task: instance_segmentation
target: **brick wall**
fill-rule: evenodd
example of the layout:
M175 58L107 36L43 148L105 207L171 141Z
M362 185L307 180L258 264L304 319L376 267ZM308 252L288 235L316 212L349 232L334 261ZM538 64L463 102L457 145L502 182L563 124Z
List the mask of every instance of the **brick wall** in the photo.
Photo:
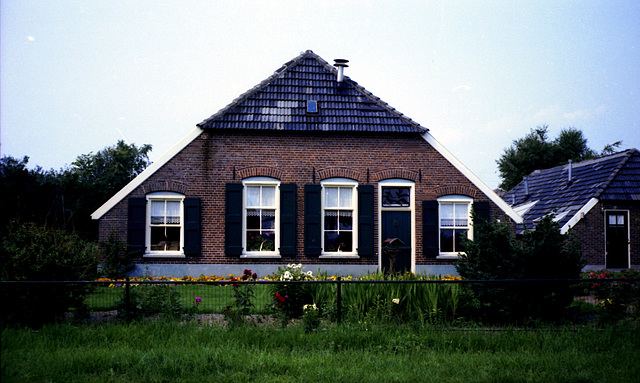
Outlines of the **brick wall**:
M585 262L588 265L605 267L605 210L616 210L629 211L629 222L630 244L631 266L639 267L640 263L640 202L636 201L602 201L595 206L569 231L580 239L582 252Z
M332 177L343 177L355 179L361 184L374 184L377 202L377 182L388 178L403 178L415 181L416 207L416 265L448 264L452 263L422 256L422 201L449 194L465 194L477 201L488 201L487 197L425 141L420 137L412 136L354 135L319 132L315 133L252 133L204 132L100 219L100 239L105 240L112 231L126 242L127 218L127 197L141 197L150 192L164 190L180 192L186 196L200 198L202 205L202 252L201 256L172 259L136 259L142 263L241 263L285 264L293 262L307 264L342 264L377 265L377 256L353 260L328 260L304 256L304 185ZM297 256L271 260L243 259L224 255L224 235L225 183L236 182L250 176L265 176L277 178L283 183L297 183L297 227L298 231ZM492 214L496 214L499 209L492 203ZM375 217L376 237L378 226L376 205Z

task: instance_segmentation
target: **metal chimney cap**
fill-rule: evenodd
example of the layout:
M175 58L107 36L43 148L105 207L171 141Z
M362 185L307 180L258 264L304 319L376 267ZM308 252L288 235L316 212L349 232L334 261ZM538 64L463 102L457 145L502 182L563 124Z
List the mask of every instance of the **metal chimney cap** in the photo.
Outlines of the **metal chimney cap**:
M334 59L334 66L339 67L348 67L347 63L350 61L346 59Z

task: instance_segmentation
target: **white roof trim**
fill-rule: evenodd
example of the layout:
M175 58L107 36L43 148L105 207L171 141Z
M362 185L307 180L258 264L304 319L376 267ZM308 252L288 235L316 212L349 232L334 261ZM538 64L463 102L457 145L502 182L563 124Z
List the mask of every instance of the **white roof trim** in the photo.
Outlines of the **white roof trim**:
M528 210L536 204L540 200L536 200L536 201L527 202L527 203L519 205L513 206L512 207L516 213L520 215L521 216L525 215Z
M160 157L157 161L153 163L142 172L99 208L91 214L91 218L95 220L99 219L124 198L170 160L196 138L203 132L200 128L195 128Z
M561 228L561 234L566 234L569 230L572 227L580 221L599 201L597 198L592 198Z
M427 142L464 175L502 210L512 219L517 223L522 223L523 221L522 217L518 214L501 198L483 182L439 142L428 132L421 135Z

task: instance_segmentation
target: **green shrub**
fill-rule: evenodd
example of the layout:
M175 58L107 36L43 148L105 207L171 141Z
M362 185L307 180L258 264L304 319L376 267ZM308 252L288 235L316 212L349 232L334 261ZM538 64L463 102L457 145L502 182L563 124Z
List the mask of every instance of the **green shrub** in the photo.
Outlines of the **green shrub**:
M180 295L175 286L168 284L141 284L130 287L129 300L127 303L125 297L116 304L119 317L127 320L144 318L154 316L162 316L168 318L177 318L189 311L180 304Z
M0 252L2 280L9 281L79 281L96 279L97 273L97 246L80 238L78 235L60 230L15 221L10 224L7 234L0 242ZM37 327L60 318L71 309L82 311L84 298L92 289L85 285L23 284L4 288L2 294L3 320L4 324L21 324Z
M274 307L282 312L283 315L288 319L301 317L303 313L303 306L313 303L310 286L307 284L294 283L294 284L273 284L272 291L274 302ZM305 272L300 264L289 264L285 267L278 267L278 272L270 276L270 279L282 281L304 281L313 280L313 275L311 271Z
M489 280L512 279L570 279L579 277L582 264L578 242L568 234L561 234L559 226L550 215L541 219L534 231L526 230L520 238L514 239L507 224L498 222L490 223L474 215L474 239L464 241L466 254L460 254L456 267L459 274L466 279ZM550 282L546 283L479 284L471 286L476 297L481 304L479 312L483 319L493 321L523 321L531 319L557 320L562 317L566 308L573 301L573 291L568 284Z

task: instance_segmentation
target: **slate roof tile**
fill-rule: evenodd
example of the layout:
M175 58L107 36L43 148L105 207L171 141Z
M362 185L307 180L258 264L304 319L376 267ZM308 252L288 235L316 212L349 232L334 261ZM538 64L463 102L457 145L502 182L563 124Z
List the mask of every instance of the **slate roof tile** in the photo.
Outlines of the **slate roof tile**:
M568 182L568 164L548 169L533 171L527 178L529 194L525 195L525 185L524 181L508 192L502 197L506 202L516 209L534 201L538 201L522 214L524 222L517 228L521 231L525 228L532 229L540 218L553 213L562 228L592 197L601 200L640 200L640 152L636 149L630 149L621 152L591 160L579 162L572 165L572 182Z
M375 132L421 134L428 130L397 111L345 75L343 83L338 83L336 79L337 70L311 51L306 51L281 67L271 76L198 125L201 129L231 129L309 131L358 132ZM318 101L318 114L308 114L306 110L308 100Z

